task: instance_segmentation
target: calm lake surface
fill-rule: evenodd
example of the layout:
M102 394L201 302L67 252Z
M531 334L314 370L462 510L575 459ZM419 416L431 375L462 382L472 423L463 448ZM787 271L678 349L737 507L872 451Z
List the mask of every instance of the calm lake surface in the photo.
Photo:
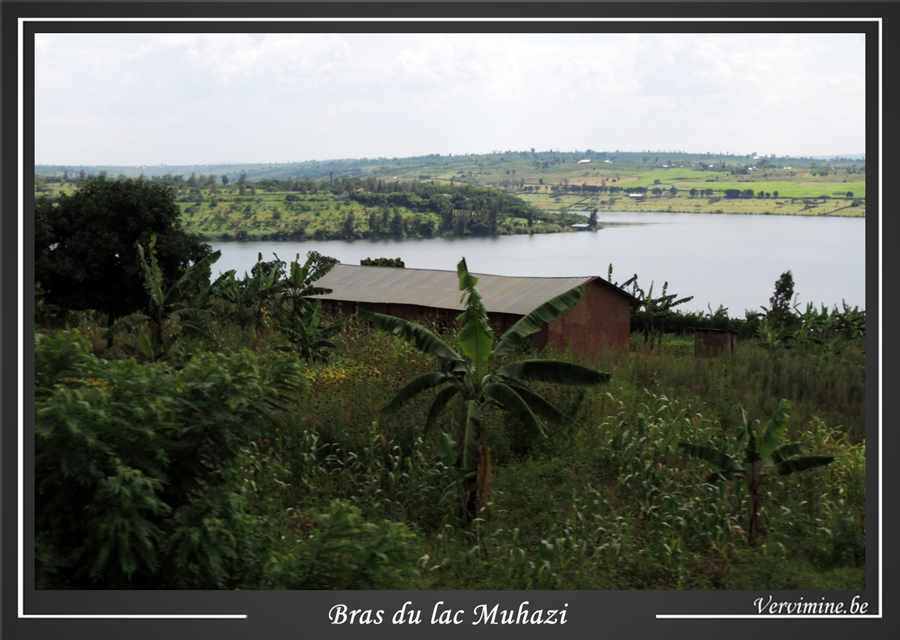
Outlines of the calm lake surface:
M251 270L260 252L267 261L275 254L287 263L314 250L351 265L370 257L402 258L408 268L455 270L459 259L465 256L470 272L514 276L607 276L609 264L613 265L612 281L621 283L637 273L639 283L646 292L653 281L653 295L660 294L664 282L668 282L668 293L677 293L679 297L694 296L693 300L678 307L684 311L726 307L732 317L743 317L745 311L768 306L776 281L783 272L791 269L801 309L809 302L834 307L844 300L850 305L866 309L866 219L816 217L665 213L626 213L600 212L599 221L608 225L594 232L476 238L283 242L210 243L223 254L213 266L213 274L233 269L240 275Z

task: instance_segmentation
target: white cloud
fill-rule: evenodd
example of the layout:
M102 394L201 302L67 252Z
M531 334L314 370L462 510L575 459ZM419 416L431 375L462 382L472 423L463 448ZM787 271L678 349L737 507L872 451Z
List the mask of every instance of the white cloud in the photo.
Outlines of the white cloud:
M436 34L39 34L36 38L36 156L38 163L107 163L106 156L126 157L134 164L246 161L273 162L317 158L480 152L498 149L670 149L807 154L864 151L864 41L855 34L623 34Z

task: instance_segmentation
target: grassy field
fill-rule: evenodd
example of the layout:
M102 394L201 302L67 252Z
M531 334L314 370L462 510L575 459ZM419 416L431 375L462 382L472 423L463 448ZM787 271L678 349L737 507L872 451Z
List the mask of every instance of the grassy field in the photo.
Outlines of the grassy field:
M681 193L674 196L649 197L637 199L625 195L585 198L579 195L526 194L520 196L526 201L542 209L559 210L565 207L571 212L580 211L586 213L594 209L601 211L705 213L784 215L831 215L865 217L865 203L853 206L853 199L836 199L818 200L798 198L749 198L731 199L719 197L694 197Z

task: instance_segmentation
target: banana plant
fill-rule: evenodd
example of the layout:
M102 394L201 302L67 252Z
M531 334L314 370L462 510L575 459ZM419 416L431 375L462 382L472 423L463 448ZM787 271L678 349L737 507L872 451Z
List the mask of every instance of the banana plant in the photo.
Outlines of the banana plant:
M343 330L347 317L339 318L323 326L322 304L320 300L308 301L309 297L331 293L331 289L317 286L313 283L326 274L339 262L335 259L310 251L307 256L307 260L302 266L299 262L299 256L290 266L290 275L284 281L278 296L282 301L287 300L288 304L280 312L280 322L275 328L291 342L291 346L278 347L286 351L296 350L306 361L326 361L329 356L328 350L337 347L331 340Z
M485 427L484 414L488 407L498 408L514 416L522 427L538 438L546 438L549 430L545 422L561 423L566 417L558 408L528 386L527 382L543 382L590 386L608 382L610 374L567 362L547 360L523 360L499 366L491 364L521 346L525 339L576 304L584 294L584 286L580 285L541 305L518 321L495 343L484 302L476 287L478 278L469 273L464 257L458 264L457 271L464 310L459 319L462 325L457 336L460 353L421 325L400 318L359 310L356 315L378 328L410 341L420 351L437 359L440 364L439 370L418 376L407 383L382 409L386 412L395 412L421 392L438 389L428 411L425 426L427 432L454 397L461 401L458 437L443 433L440 440L442 456L452 468L459 483L464 483L460 495L460 511L464 518L470 518L484 506L490 491L489 449L484 442Z
M153 325L150 334L138 336L137 352L152 361L168 355L182 334L198 335L213 340L202 324L209 315L209 311L200 307L209 289L208 275L210 266L220 257L221 251L216 251L189 267L177 281L167 290L163 289L163 274L158 264L155 247L157 236L153 234L149 245L150 259L148 264L142 245L137 246L138 255L145 274L145 286L150 298L146 314L133 314L119 320L103 335L105 339L110 340L119 333L146 324ZM180 326L181 332L167 336L166 329L176 321Z
M664 334L664 321L671 316L674 308L692 300L693 296L678 298L677 294L667 294L668 282L664 282L662 293L659 297L653 298L653 283L652 281L649 290L645 292L638 283L638 275L634 275L623 283L619 284L612 282L613 266L610 262L608 269L608 282L624 290L630 286L632 295L641 301L642 312L633 316L643 324L644 343L650 342L651 350L654 346L651 335L661 344Z
M242 331L246 329L248 323L252 322L255 330L259 333L264 330L266 316L283 291L283 286L280 280L281 262L267 263L262 262L262 254L259 254L258 263L254 267L251 274L245 274L244 279L238 279L234 270L223 273L212 286L214 296L228 303L231 307L230 316L236 319Z
M842 338L849 341L855 340L864 339L865 335L866 321L865 311L861 311L856 307L850 308L843 299L842 302L843 312L839 314L836 308L834 314L838 331Z
M307 300L308 297L331 293L331 289L314 286L314 282L328 273L338 263L336 259L324 256L314 251L307 253L307 260L303 265L299 265L299 254L294 262L290 266L290 275L285 281L285 286L282 294L283 298L289 301L287 315L299 315L302 309L310 304Z
M638 296L642 300L644 309L644 343L650 342L651 350L653 346L652 334L657 340L657 344L661 344L664 334L664 322L671 315L674 308L692 300L693 296L678 298L677 294L667 294L668 282L664 282L661 295L655 298L653 296L653 282L646 293L637 286Z
M246 288L241 281L237 279L235 270L229 270L219 276L213 284L213 293L214 297L226 302L230 307L226 315L237 320L240 330L244 330L248 317L249 297L245 291Z
M773 351L778 348L791 348L793 341L797 338L790 328L779 328L766 317L760 317L758 326L756 332L761 344L765 346L769 351Z
M787 430L788 411L792 405L783 399L760 438L755 435L753 423L749 422L742 407L742 428L734 443L740 453L741 461L729 454L727 450L710 446L680 442L678 446L688 455L715 464L718 468L706 478L707 482L713 483L734 478L742 478L746 483L750 497L748 539L751 546L763 532L760 522L759 508L762 482L767 477L788 475L809 470L829 464L835 460L833 456L808 456L798 457L802 452L802 443L795 443L779 446Z
M296 351L305 361L327 361L329 354L329 349L335 349L336 345L330 341L343 330L348 317L341 317L322 327L322 304L320 300L316 300L310 306L302 308L291 316L289 324L276 325L276 329L290 341L291 345L277 348L283 351Z

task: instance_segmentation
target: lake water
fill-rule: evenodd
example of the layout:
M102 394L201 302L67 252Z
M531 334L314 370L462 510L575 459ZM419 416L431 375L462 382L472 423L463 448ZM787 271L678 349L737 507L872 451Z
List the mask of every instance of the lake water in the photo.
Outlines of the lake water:
M613 281L622 283L636 273L640 284L647 292L652 281L655 296L667 280L669 293L677 293L679 297L694 296L693 300L678 307L684 311L726 307L732 317L744 317L744 311L768 306L777 279L783 272L791 269L801 309L809 302L834 307L844 300L850 305L866 309L866 222L860 218L662 213L599 213L599 221L608 225L595 232L474 238L283 242L210 243L223 254L213 268L214 273L235 269L240 276L252 268L260 252L267 261L275 254L287 263L314 250L352 265L367 257L402 258L408 268L455 270L460 259L465 256L470 272L514 276L607 276L609 264L613 265Z

